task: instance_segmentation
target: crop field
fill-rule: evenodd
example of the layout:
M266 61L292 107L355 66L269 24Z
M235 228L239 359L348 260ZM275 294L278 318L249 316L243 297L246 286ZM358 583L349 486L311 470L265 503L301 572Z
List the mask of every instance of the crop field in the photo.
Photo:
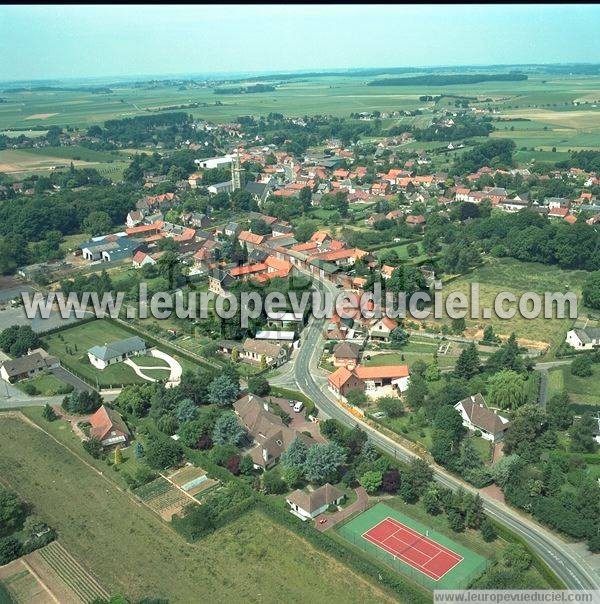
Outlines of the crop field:
M173 472L168 478L172 482L194 497L198 498L202 497L210 490L211 490L219 484L219 481L209 478L203 469L190 465Z
M253 601L262 593L260 602L337 601L356 603L367 601L394 602L391 597L330 557L320 552L291 532L276 525L260 513L251 512L195 544L188 544L152 512L79 457L41 431L16 418L3 416L0 420L0 478L36 507L36 511L59 533L61 542L80 563L94 573L110 593L120 593L134 601L147 597L166 598L173 602L187 602L191 593L197 600L210 598L212 602Z
M134 490L134 494L138 497L152 510L165 520L170 521L174 515L180 513L184 506L192 501L183 493L163 477L158 477L153 481Z
M276 91L253 94L216 94L212 88L198 86L181 88L177 85L152 84L129 87L122 85L112 87L113 93L97 94L86 91L39 90L4 93L8 101L0 105L0 128L22 129L41 128L53 125L84 127L109 120L149 114L165 108L186 111L198 118L214 121L229 121L243 115L266 115L272 111L289 115L322 114L346 116L353 112L376 111L386 112L421 109L422 115L383 120L384 128L400 123L410 123L422 128L430 123L435 103L419 101L421 95L461 95L478 98L471 105L496 108L502 118L524 118L533 122L517 121L495 124L503 130L493 135L514 138L518 147L541 147L545 150L600 146L600 77L530 75L528 80L512 82L485 82L476 84L448 86L429 85L409 86L366 86L371 77L338 76L308 77L296 81L274 82ZM442 98L437 107L452 105L452 99ZM419 143L419 148L425 148L439 143Z

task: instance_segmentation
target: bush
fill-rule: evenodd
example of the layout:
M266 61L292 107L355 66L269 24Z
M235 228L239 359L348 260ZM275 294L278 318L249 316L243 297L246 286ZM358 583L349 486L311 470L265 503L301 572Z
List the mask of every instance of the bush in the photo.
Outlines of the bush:
M31 396L39 395L40 391L36 388L36 386L30 383L27 383L23 385L23 391L27 394Z
M592 360L590 355L586 354L575 358L571 365L571 373L576 376L583 377L588 377L593 374L592 365Z
M257 376L249 378L248 383L248 391L259 396L265 396L269 394L270 390L270 384L264 377L260 376Z
M96 459L101 457L102 451L102 444L97 438L91 438L83 442L83 447L86 452Z

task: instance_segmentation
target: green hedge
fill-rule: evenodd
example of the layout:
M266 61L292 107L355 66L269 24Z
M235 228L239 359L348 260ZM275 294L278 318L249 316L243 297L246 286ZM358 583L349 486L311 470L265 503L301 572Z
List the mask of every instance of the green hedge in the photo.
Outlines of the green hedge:
M498 535L510 543L516 543L521 545L528 551L532 558L532 564L553 589L563 590L567 588L563 583L531 547L527 541L514 533L503 525L494 520L488 516L488 520L492 523Z

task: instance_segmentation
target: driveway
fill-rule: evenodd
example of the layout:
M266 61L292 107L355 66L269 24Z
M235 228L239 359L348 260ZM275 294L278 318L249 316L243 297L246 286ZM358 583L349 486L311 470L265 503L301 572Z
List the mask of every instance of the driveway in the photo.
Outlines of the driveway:
M75 390L79 392L88 391L92 390L92 387L82 380L73 374L63 367L59 366L50 370L53 375L58 379L67 384L72 385Z
M321 514L315 518L315 527L322 532L347 518L356 512L366 510L368 505L368 495L363 487L359 487L355 489L357 497L356 501L347 507L339 511L332 514ZM327 520L321 524L320 520Z
M289 414L292 420L288 426L302 432L309 432L316 442L325 443L328 441L321 435L318 422L313 422L305 418L304 409L298 413L294 412L287 399L269 396L267 399L270 403L279 406L284 411Z

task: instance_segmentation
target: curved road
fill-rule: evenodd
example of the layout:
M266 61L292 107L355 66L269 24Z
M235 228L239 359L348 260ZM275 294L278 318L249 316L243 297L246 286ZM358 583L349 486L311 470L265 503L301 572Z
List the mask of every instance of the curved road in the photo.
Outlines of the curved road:
M600 590L600 578L583 558L576 553L558 536L506 505L480 493L487 513L525 539L569 589L584 590ZM302 342L293 364L293 373L298 388L313 400L318 408L326 415L352 427L359 424L377 446L389 454L402 461L410 460L415 454L349 413L337 404L334 396L327 387L327 379L318 367L323 348L322 329L325 321L312 318L304 331ZM454 489L461 487L473 493L477 490L437 466L433 466L436 479L445 486ZM326 287L332 295L340 292L331 285L317 281L319 288Z

